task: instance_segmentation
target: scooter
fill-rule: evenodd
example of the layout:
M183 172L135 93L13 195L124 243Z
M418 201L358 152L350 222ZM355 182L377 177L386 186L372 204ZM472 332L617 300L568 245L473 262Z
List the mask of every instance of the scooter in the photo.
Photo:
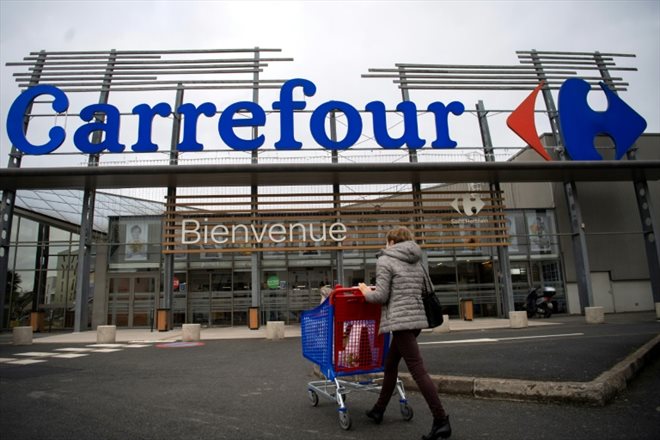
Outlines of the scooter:
M526 299L526 308L528 319L538 315L548 319L552 315L554 307L551 301L556 292L555 288L551 287L545 287L541 290L539 287L531 289Z

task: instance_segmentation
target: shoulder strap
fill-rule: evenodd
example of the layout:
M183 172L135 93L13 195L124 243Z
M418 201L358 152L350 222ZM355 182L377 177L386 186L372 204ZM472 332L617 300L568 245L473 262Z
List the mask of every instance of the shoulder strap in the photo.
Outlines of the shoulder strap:
M421 262L418 264L421 266L424 276L423 284L422 295L425 296L429 294L429 292L433 292L432 282L431 284L430 279L430 278L427 270Z

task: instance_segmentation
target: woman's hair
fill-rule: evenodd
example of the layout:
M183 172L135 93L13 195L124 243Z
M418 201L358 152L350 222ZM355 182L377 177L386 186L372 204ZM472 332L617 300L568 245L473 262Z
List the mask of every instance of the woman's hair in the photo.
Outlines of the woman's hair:
M409 228L405 227L397 227L387 232L386 239L388 243L391 241L395 243L395 244L401 242L414 240L413 232Z

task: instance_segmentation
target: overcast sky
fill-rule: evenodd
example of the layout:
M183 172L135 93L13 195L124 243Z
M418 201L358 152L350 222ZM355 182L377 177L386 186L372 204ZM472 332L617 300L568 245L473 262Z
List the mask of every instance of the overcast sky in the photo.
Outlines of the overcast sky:
M279 56L292 57L295 61L269 67L264 77L283 78L303 77L311 80L319 87L316 96L307 100L311 109L330 99L346 101L361 109L371 100L381 100L393 109L400 99L400 93L389 80L364 79L359 76L372 67L392 67L397 62L448 64L518 64L515 50L595 51L637 54L636 58L618 59L620 65L637 67L639 72L623 72L624 80L630 83L629 90L621 96L648 121L647 132L660 132L660 1L326 1L287 2L153 1L21 1L1 0L0 5L0 73L1 97L0 166L5 167L10 146L5 127L8 108L20 92L11 75L19 69L5 67L5 62L20 61L32 51L171 49L248 48L257 46L283 49ZM510 108L529 92L493 93L444 92L426 96L420 91L412 91L412 101L459 100L472 109L477 99L483 99L488 108ZM478 126L469 133L456 133L456 138L474 140L478 135ZM493 123L504 125L503 119Z

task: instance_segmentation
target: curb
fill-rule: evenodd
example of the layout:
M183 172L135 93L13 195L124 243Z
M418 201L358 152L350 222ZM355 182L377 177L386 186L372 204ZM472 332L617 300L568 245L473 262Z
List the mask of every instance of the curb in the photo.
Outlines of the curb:
M476 398L527 401L571 403L595 406L605 406L621 392L627 388L627 384L640 372L647 363L655 358L660 352L660 335L658 335L604 373L593 380L588 382L571 382L537 381L511 379L485 378L454 376L430 375L439 393L471 396ZM418 391L418 387L409 373L400 373L399 376L406 388Z

